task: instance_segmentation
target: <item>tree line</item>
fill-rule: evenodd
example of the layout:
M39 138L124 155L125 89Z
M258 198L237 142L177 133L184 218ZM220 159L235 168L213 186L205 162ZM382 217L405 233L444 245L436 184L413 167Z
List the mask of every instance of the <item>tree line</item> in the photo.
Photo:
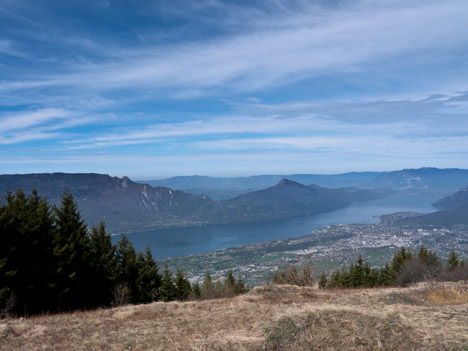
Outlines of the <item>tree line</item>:
M117 243L113 245L103 220L89 230L80 215L77 205L69 191L65 192L58 205L51 205L34 190L28 197L21 189L13 193L8 191L0 204L0 314L28 315L45 312L67 311L133 303L145 303L156 301L184 300L190 298L209 298L239 294L247 291L245 284L240 275L236 280L230 270L222 283L219 279L214 281L208 272L201 286L197 283L191 284L185 273L179 269L174 276L166 264L161 274L148 246L144 252L137 252L128 238L123 233Z
M396 251L391 261L382 267L370 267L369 263L364 261L360 254L356 261L348 266L343 265L341 269L334 271L329 277L324 271L320 276L318 283L319 288L348 288L390 286L404 286L423 281L456 281L468 279L468 267L454 250L450 252L447 263L444 265L436 253L422 246L417 253L403 247ZM299 269L293 266L276 272L273 278L273 283L282 284L290 284L304 286L313 285L315 281L310 266L306 265Z

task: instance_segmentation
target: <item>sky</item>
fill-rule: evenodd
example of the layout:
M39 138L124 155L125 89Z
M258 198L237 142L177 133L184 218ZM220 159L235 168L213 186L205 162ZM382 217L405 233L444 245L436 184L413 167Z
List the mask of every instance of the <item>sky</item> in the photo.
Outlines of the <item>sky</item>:
M468 168L468 0L427 1L423 0L260 0L256 1L186 0L41 0L0 0L0 173L91 172L148 180L180 175L236 176L303 173L332 174L354 171L384 171L418 167Z

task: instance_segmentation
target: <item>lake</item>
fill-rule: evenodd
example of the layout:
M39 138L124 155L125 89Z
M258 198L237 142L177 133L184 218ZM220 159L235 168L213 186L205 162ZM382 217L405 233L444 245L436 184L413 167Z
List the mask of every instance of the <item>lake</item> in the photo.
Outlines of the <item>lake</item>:
M135 232L128 235L136 249L142 252L148 244L156 259L202 253L234 246L238 246L267 241L301 236L309 234L314 230L328 225L360 223L376 223L380 221L376 216L398 212L410 211L411 212L428 213L437 210L430 205L438 198L425 195L415 194L395 194L381 199L356 203L343 208L322 214L274 220L270 221L252 223L211 225L207 226L164 229L145 232ZM118 241L118 236L112 238Z

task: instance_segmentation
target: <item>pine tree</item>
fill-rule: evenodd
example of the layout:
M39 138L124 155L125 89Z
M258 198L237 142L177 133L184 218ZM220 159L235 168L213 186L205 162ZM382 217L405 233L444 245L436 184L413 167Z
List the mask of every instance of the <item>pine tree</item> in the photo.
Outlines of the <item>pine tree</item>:
M379 271L379 274L378 285L389 286L393 284L394 282L394 276L392 267L387 263L386 263L384 267Z
M87 280L91 272L88 258L89 258L88 250L89 244L86 226L82 220L76 204L71 193L67 190L63 196L59 207L55 207L56 219L56 232L54 240L54 253L56 261L56 277L57 307L62 310L70 310L88 307L91 302L86 300L89 295Z
M460 261L458 255L455 251L456 250L452 249L449 255L448 261L447 264L447 269L450 271L454 270L460 265Z
M20 228L22 224L26 219L26 199L22 190L18 190L15 197L10 191L7 191L6 198L6 205L2 205L0 209L0 300L0 308L3 308L11 294L15 294L20 289L22 282L20 278L19 266L22 253L21 244L23 240L21 236Z
M372 287L382 285L380 282L380 270L376 268L371 268L369 273L368 278L367 286Z
M210 272L207 272L205 275L203 283L201 287L201 297L207 299L205 298L210 298L214 297L214 287L211 276Z
M159 290L159 296L161 300L166 302L174 300L176 296L176 290L174 282L172 277L172 273L169 270L167 263L166 263L164 268L164 272L162 278L161 286Z
M138 291L138 301L145 303L153 301L157 299L158 295L158 290L161 285L161 276L158 272L159 269L154 260L151 251L148 246L145 251L145 255L139 252L137 259L138 273L138 277L136 280L136 287Z
M174 280L175 284L175 299L180 301L185 300L188 298L191 292L192 291L190 282L181 269L178 269Z
M121 286L125 286L125 291L130 292L129 302L138 302L138 290L136 286L136 281L138 277L137 255L135 250L132 244L125 234L122 234L120 240L117 244L116 249L117 271L117 284Z
M23 190L18 190L15 195L8 191L5 199L7 204L0 207L0 302L0 309L6 308L7 301L11 296L19 294L20 303L24 303L21 294L23 281L21 277L22 273L20 268L24 259L22 255L24 254L22 246L25 242L21 232L22 225L26 220L27 215L26 210L26 200Z
M53 289L55 284L53 252L54 228L55 219L51 212L51 208L47 201L39 196L35 188L26 200L27 221L23 223L22 236L25 243L23 243L23 257L29 257L24 261L23 267L26 274L22 278L24 281L22 290L24 298L23 304L27 306L28 313L34 313L51 310L53 309L54 300L53 295Z
M391 267L393 276L395 277L396 275L400 270L403 265L409 260L413 258L413 254L408 250L404 247L401 248L395 253L392 260Z
M192 295L196 298L200 298L201 294L201 290L200 286L198 282L194 282L192 286Z
M248 287L247 287L245 282L243 278L239 275L238 274L235 284L235 293L238 294L243 294L249 291Z
M340 271L334 271L331 275L328 285L328 287L333 288L339 288L343 287L342 279Z
M89 254L89 258L91 269L91 274L89 278L90 294L89 299L92 303L92 307L102 306L106 306L111 303L112 295L116 284L117 274L117 263L115 255L116 248L112 244L110 235L106 231L105 224L102 218L98 226L93 226L89 238L90 243Z
M54 218L51 212L50 205L33 190L31 195L27 198L21 189L14 195L8 191L5 205L0 205L0 310L4 301L14 295L18 308L15 312L26 313L36 313L53 309L52 303L54 299L52 288L55 280L53 275L52 244L54 236Z
M233 273L232 269L231 269L227 271L226 277L224 281L224 294L228 296L231 296L235 294L236 292L236 282Z
M368 262L366 261L363 266L362 269L362 286L369 287L375 286L374 279L371 275L372 271L370 267Z

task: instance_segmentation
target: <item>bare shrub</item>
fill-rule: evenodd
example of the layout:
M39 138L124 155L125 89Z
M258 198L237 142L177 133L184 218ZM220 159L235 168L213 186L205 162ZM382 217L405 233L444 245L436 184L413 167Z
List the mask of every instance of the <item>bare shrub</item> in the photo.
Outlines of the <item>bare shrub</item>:
M287 284L301 286L310 286L314 284L314 280L312 271L309 265L305 265L299 270L294 266L292 266L288 269L286 269L276 272L273 278L273 283L278 284Z
M11 292L8 298L5 300L4 307L0 308L0 318L3 319L4 319L10 316L13 310L17 303L17 299L15 293L13 292Z
M439 281L445 281L456 282L461 281L468 280L468 265L460 265L455 268L454 269L445 271L440 274L438 278Z
M440 266L436 264L428 264L428 263L416 258L407 260L399 270L396 277L395 281L395 285L404 287L412 284L420 282L433 280L437 278L440 274L441 270Z
M130 303L131 302L132 290L129 285L128 282L122 282L117 285L114 290L113 297L112 306L122 306Z

